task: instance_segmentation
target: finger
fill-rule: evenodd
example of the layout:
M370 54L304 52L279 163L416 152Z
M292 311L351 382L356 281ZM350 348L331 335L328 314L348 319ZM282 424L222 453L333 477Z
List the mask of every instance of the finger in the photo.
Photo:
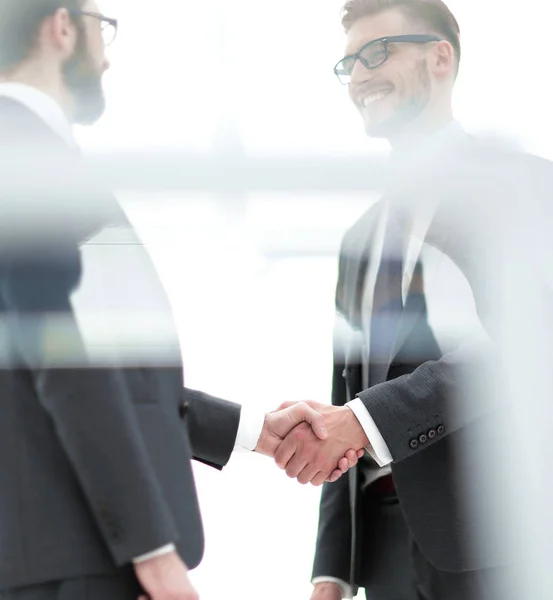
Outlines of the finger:
M296 423L299 423L305 421L310 424L315 434L319 439L324 440L328 438L328 432L325 423L324 417L306 404L304 401L288 409L290 418Z
M350 469L357 465L358 459L356 451L352 450L348 450L345 456L341 458L338 464L338 468L342 473L346 473Z
M357 464L358 460L357 454L355 450L351 449L346 452L345 458L347 459L348 465L348 469L353 467Z
M319 471L311 480L310 484L316 487L317 487L321 485L327 481L327 477L325 473L321 471Z
M340 469L335 469L329 476L326 480L330 483L333 483L339 479L343 474Z
M296 441L292 438L287 438L282 442L281 442L275 453L274 458L275 462L279 468L284 470L294 455L297 449L297 445Z
M337 468L337 469L341 471L342 474L347 472L349 470L350 466L349 460L347 457L343 457L339 462Z
M298 476L297 480L300 484L305 485L311 482L314 477L320 472L318 467L313 465L308 464L301 472Z
M286 471L287 475L291 478L297 478L302 471L307 465L307 462L303 459L298 458L296 454L288 463L286 467Z
M357 455L358 459L362 458L365 454L365 449L363 448L357 451Z

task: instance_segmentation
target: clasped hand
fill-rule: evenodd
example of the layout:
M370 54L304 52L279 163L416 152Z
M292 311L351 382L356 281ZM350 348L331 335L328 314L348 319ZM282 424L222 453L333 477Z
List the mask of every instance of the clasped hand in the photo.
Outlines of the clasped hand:
M354 413L348 407L337 407L311 402L283 403L276 411L266 414L263 430L255 451L274 458L278 466L286 471L287 475L304 485L310 483L316 487L326 482L333 482L355 465L362 456L368 440Z

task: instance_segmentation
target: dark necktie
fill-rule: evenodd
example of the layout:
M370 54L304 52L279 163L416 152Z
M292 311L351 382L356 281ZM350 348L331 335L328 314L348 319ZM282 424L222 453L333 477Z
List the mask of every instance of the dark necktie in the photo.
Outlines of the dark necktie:
M387 219L381 258L374 290L370 328L369 369L369 386L385 381L387 369L396 338L403 309L402 290L403 264L403 248L402 229L393 211L390 212Z

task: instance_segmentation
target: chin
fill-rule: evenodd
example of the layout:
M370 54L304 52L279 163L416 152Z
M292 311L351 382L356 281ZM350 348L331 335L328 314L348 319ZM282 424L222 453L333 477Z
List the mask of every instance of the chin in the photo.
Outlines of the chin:
M104 114L106 106L103 100L98 99L94 102L81 103L77 109L74 118L76 124L84 126L89 126L95 124Z
M375 138L388 138L390 133L390 129L387 123L381 121L379 122L372 121L368 122L366 120L365 125L365 132L367 136Z

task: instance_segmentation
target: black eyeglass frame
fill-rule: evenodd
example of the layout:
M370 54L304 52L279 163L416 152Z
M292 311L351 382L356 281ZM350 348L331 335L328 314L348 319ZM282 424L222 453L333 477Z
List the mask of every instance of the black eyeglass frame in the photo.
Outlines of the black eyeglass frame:
M77 16L86 16L97 19L104 25L101 26L102 32L107 26L111 26L114 28L114 32L113 39L105 45L107 46L111 45L115 40L117 36L118 30L118 19L108 17L100 13L82 10L75 10L70 13Z
M425 43L443 41L439 36L428 34L412 34L406 35L389 36L376 39L369 42L360 48L358 52L344 57L336 64L333 70L336 76L342 85L349 85L349 82L343 82L340 76L350 76L356 61L358 60L368 69L373 69L377 68L386 62L389 57L389 51L388 47L389 43ZM382 43L385 51L384 59L377 64L371 66L361 55L369 46ZM339 65L345 61L353 59L351 70L349 73L343 72L339 72Z

